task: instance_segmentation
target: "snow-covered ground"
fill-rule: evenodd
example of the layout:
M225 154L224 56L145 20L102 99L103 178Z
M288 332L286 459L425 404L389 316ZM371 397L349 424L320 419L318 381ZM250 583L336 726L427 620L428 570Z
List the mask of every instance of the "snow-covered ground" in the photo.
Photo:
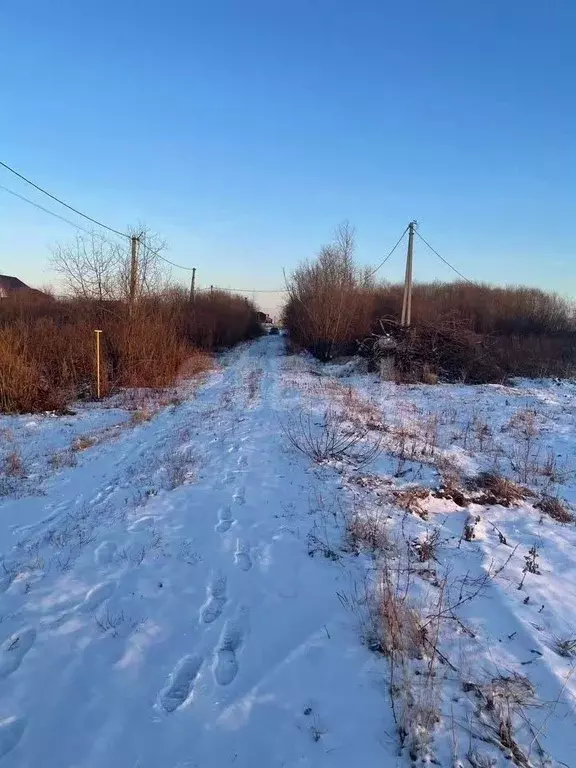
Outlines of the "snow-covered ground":
M182 388L181 398L145 420L121 407L82 406L71 416L0 417L0 759L5 766L148 768L292 766L374 767L432 761L441 766L509 765L576 765L576 683L569 639L576 640L575 525L560 523L534 508L542 494L576 503L576 386L539 383L514 387L398 386L355 374L351 365L321 367L305 356L285 356L282 337L267 337L227 353L198 390ZM469 476L493 468L538 494L505 506L483 502L470 491L460 507L446 490L448 481L463 488ZM379 612L389 591L420 634L392 649L376 646L373 635L383 627ZM308 434L314 442L327 426L339 441L356 432L361 437L345 454L317 463L293 447Z

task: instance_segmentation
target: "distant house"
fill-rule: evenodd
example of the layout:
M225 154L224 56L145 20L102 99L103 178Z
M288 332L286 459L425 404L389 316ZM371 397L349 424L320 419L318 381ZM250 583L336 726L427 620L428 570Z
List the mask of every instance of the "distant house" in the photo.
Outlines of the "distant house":
M24 295L47 296L40 291L31 288L18 278L12 276L0 275L0 299L11 297L17 295Z

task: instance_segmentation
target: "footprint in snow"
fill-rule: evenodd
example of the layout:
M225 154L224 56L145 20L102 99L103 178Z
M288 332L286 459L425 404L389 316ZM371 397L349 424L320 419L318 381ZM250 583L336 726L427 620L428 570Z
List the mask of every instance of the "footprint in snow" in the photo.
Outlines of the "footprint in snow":
M241 455L239 459L238 460L238 466L242 468L246 467L248 463L248 459L246 455Z
M234 522L231 509L228 505L219 509L218 513L218 517L219 521L215 527L216 532L223 533L229 530L233 523Z
M235 563L242 571L248 571L252 566L252 561L250 555L250 546L248 542L238 539L235 555Z
M244 486L240 486L233 494L233 499L235 503L241 505L245 504L245 500L246 490Z
M117 549L117 545L111 541L104 541L95 549L94 555L96 564L101 565L110 563L113 559Z
M36 630L32 628L27 628L10 636L2 645L0 649L0 679L4 679L17 670L26 654L35 642L36 634Z
M195 680L201 667L203 659L199 656L195 655L187 655L180 660L170 675L166 685L159 695L159 705L167 712L172 712L180 707L190 695Z
M83 613L89 613L94 611L107 599L112 595L115 589L115 582L105 582L97 585L88 591L82 603L78 605L77 610Z
M217 683L223 686L228 685L234 680L238 672L237 653L241 646L247 629L248 617L248 609L242 608L238 614L237 618L229 620L225 623L215 655L213 671Z
M226 577L221 574L216 574L207 588L207 599L200 611L200 620L204 623L213 623L221 614L226 601Z
M12 750L18 743L23 733L26 726L26 718L11 716L0 721L0 758Z

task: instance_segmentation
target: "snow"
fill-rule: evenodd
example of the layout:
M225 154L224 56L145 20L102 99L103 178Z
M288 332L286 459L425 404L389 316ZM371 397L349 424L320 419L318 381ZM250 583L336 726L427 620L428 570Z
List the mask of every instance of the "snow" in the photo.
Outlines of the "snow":
M158 409L149 420L132 419L122 404L75 406L73 415L1 416L0 462L14 451L22 457L23 472L1 477L0 506L0 759L5 766L145 768L328 766L339 768L410 764L409 744L401 751L389 695L391 662L362 643L367 603L380 563L368 553L354 554L344 542L343 520L352 510L364 517L375 516L396 550L439 530L436 560L416 564L409 582L410 598L425 613L443 589L447 606L473 593L439 629L438 647L447 663L435 667L434 696L440 717L429 733L413 718L422 746L418 759L446 766L464 765L471 749L488 755L494 765L510 764L501 749L478 738L489 727L477 713L480 684L515 674L529 677L540 705L526 707L529 724L518 728L517 741L538 765L537 743L551 756L550 765L573 765L576 752L574 661L557 653L557 639L576 635L575 529L540 514L532 497L511 506L456 505L451 499L424 494L419 503L423 516L403 511L395 492L438 488L440 473L448 470L468 476L497 465L502 473L533 486L576 503L576 387L570 383L520 382L515 387L397 386L362 373L354 362L322 367L306 356L285 356L283 338L271 336L229 351L199 388L182 384L179 401ZM382 454L367 468L340 458L316 464L292 447L285 432L300 413L317 429L327 409L335 411L343 430L359 422L366 428L365 443L377 442ZM527 553L537 543L539 573L523 573ZM461 539L467 517L479 517L473 541ZM429 659L409 659L410 672L423 678ZM52 457L74 453L73 462L54 461ZM80 451L70 449L78 438L86 438Z

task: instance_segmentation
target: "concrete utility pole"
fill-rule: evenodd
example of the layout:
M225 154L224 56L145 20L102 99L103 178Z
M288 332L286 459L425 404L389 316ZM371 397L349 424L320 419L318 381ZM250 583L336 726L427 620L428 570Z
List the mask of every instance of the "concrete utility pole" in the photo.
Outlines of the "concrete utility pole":
M138 250L139 236L131 236L131 260L129 286L129 309L131 314L132 312L136 297L137 289L137 272L138 266L137 262L138 256Z
M401 320L401 324L404 328L410 326L411 322L412 285L413 259L413 246L414 232L417 221L410 221L408 228L409 234L404 288Z
M194 304L195 298L195 286L196 268L192 268L192 273L190 291L190 302Z

